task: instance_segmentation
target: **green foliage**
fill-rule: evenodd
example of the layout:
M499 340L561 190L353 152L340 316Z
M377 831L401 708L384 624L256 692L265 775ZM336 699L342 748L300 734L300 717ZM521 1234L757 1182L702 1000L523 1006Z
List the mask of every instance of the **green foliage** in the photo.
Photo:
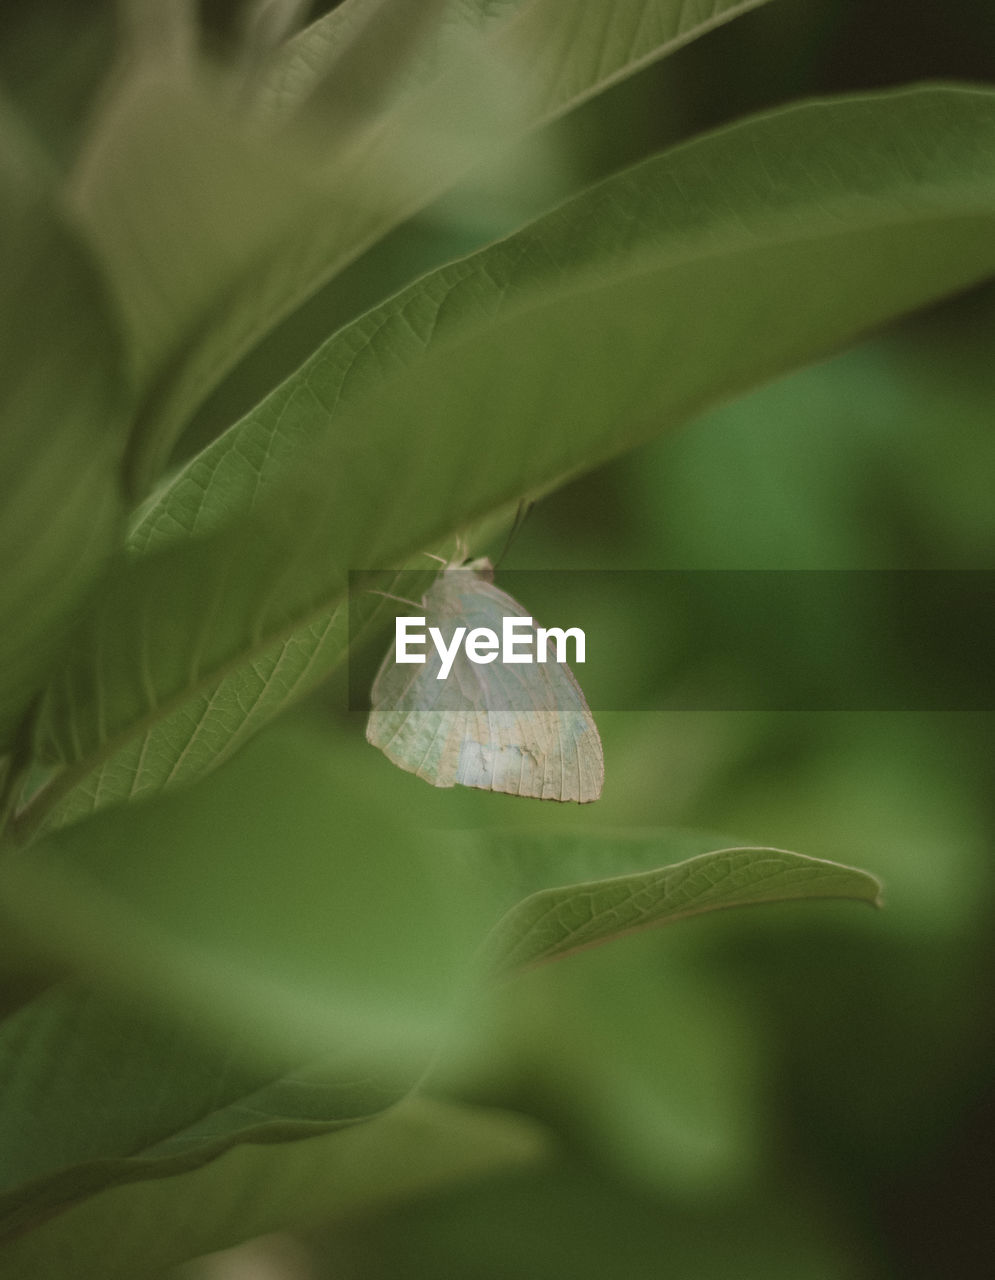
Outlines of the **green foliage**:
M401 563L419 548L642 440L715 399L808 357L908 305L988 274L994 267L995 184L985 162L995 134L995 98L977 91L933 90L794 110L734 128L626 171L515 236L418 282L336 335L253 412L181 471L145 508L129 545L135 553L111 586L52 690L45 732L50 751L68 766L24 821L65 823L124 796L143 796L202 772L332 666L342 654L346 631L341 605L349 567ZM219 613L204 615L203 601L217 601Z
M247 4L209 40L195 6L128 2L112 49L104 14L72 64L84 125L12 74L0 126L0 612L0 778L4 839L0 864L0 1276L132 1278L274 1231L304 1232L315 1263L342 1275L437 1274L463 1213L514 1223L531 1195L554 1225L518 1252L499 1228L467 1275L546 1275L572 1252L571 1274L658 1274L660 1206L680 1204L674 1274L727 1275L738 1265L697 1221L720 1189L753 1269L768 1275L851 1275L811 1193L796 1193L807 1236L774 1204L789 1178L765 1179L766 1070L778 1054L814 1086L844 1142L859 1143L857 1116L897 1150L900 1108L861 1091L832 1031L851 1007L900 1100L916 1097L914 1028L891 1011L890 979L926 935L916 971L939 1010L977 899L981 777L969 774L985 729L930 728L867 722L834 738L815 715L789 727L760 717L605 715L606 797L583 813L488 794L441 794L389 767L336 704L342 662L378 605L346 599L351 569L431 573L423 553L485 542L519 501L563 490L537 517L536 554L554 563L847 566L918 562L887 555L923 510L920 544L984 562L992 534L988 489L972 471L987 410L989 318L980 304L975 347L954 337L920 360L915 337L882 338L821 366L805 367L911 310L983 282L995 272L995 91L969 83L902 86L786 104L728 122L590 183L571 122L622 79L645 111L653 64L763 2L347 0L297 31L304 5ZM873 489L874 538L855 507L860 449L922 484L905 508ZM245 395L247 361L267 393L206 439L226 393ZM881 883L848 860L883 868L896 911L872 917L849 904L879 902ZM813 655L821 640L780 619L783 653ZM955 1073L976 1042L945 1012ZM266 354L290 331L307 358L291 369ZM9 47L36 48L38 25L9 16ZM612 1248L574 1242L615 1218ZM670 444L653 438L707 411L695 431ZM691 49L666 63L673 87L687 77ZM617 680L638 682L643 655L630 653ZM887 958L855 979L846 956L875 957ZM593 519L591 494L625 494Z
M10 744L19 718L40 687L65 638L72 619L118 539L122 514L119 469L126 431L127 365L116 321L90 254L69 222L45 164L5 109L0 120L0 275L3 290L0 359L5 375L0 414L0 555L4 568L0 589L0 607L4 621L0 646L0 743Z
M191 1171L237 1144L279 1142L336 1131L379 1114L412 1093L440 1045L449 1043L449 1070L488 1041L477 1025L488 979L648 925L746 902L825 896L875 901L879 887L871 875L799 855L748 849L711 852L717 837L674 834L529 838L496 831L428 839L401 823L378 820L376 790L337 782L337 756L314 730L267 734L204 787L145 806L118 808L6 860L0 890L8 935L34 955L79 976L75 987L55 987L0 1023L0 1055L13 1071L0 1232L14 1235L61 1207L117 1185Z
M270 1146L242 1145L186 1177L154 1177L96 1195L8 1245L0 1265L2 1276L35 1275L44 1280L69 1275L105 1280L152 1274L195 1255L294 1224L311 1225L327 1221L329 1214L348 1214L453 1180L470 1179L495 1166L516 1166L543 1154L543 1134L523 1116L499 1114L426 1099L413 1099L371 1120L328 1136Z
M616 6L607 30L597 2L567 12L558 3L440 3L427 46L396 86L381 79L395 67L397 47L415 39L426 18L404 16L405 6L358 0L319 20L289 42L247 83L239 83L238 66L217 85L192 61L191 40L181 33L158 43L145 40L91 130L74 182L75 198L100 250L128 321L145 396L134 445L137 478L150 481L149 467L162 463L187 414L231 362L297 303L391 228L528 129L537 127L610 83L762 0L690 7L675 0L628 0ZM248 123L230 114L232 98L247 107ZM301 111L312 128L286 132ZM148 200L148 190L169 190L168 198ZM364 94L377 109L362 111Z

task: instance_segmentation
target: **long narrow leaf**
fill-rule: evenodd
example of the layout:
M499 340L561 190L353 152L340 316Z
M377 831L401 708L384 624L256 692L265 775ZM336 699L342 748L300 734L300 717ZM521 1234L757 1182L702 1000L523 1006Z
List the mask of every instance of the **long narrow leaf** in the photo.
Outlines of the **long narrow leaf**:
M909 308L987 277L995 268L995 95L985 91L934 89L804 106L759 118L652 160L603 184L516 236L417 283L334 338L254 412L185 470L146 512L132 545L158 554L138 555L122 573L50 695L50 742L67 767L23 819L23 829L75 819L106 803L151 793L203 771L341 656L347 635L339 608L349 569L394 564L506 503L555 484L688 418L705 406L804 362Z

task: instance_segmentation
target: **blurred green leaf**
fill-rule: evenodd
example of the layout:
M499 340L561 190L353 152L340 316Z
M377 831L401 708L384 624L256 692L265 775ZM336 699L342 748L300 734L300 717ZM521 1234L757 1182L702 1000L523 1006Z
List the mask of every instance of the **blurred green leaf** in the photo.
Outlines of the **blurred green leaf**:
M398 30L423 6L389 6L362 0L336 11L291 41L269 76L275 88L249 87L270 109L238 115L232 108L245 93L205 66L176 58L168 29L158 44L149 38L126 64L91 131L74 179L75 201L102 254L132 335L145 404L134 433L131 467L138 491L153 483L189 414L234 363L282 318L375 241L521 133L539 126L583 98L762 0L691 7L676 0L628 0L614 6L607 30L602 6L586 0L583 15L552 0L506 5L447 3L432 28L425 53L376 111L344 110L336 93L303 131L277 122L327 76L349 96L379 80L397 61Z
M0 104L0 364L5 371L0 420L0 751L6 747L20 715L39 690L118 533L122 510L118 472L123 443L122 423L127 391L126 372L117 326L91 258L59 206L50 177L16 122Z
M713 28L767 2L763 0L719 0L711 5L677 3L673 0L617 0L608 16L597 0L579 0L568 12L551 0L434 0L421 8L436 9L434 40L417 50L418 62L398 95L397 109L409 108L414 94L428 92L451 102L468 87L462 63L479 61L482 50L494 51L488 55L517 69L520 103L508 107L510 120L520 111L522 122L532 125L549 120L629 74ZM280 118L299 112L313 98L329 91L341 102L345 93L333 80L354 72L353 62L367 69L366 83L352 86L356 94L369 93L369 79L377 80L393 63L400 30L408 41L422 15L401 13L403 6L384 0L347 0L288 42L276 59L259 91L267 114Z
M79 986L53 990L0 1023L0 1133L4 1154L0 1200L0 1241L37 1226L55 1211L115 1184L172 1176L199 1167L237 1143L286 1141L328 1132L383 1112L408 1090L358 1071L354 1062L340 1061L303 1069L296 1063L264 1060L257 1047L233 1040L220 1049L185 1033L174 1024L151 1018L132 1004L119 1006Z
M310 0L248 0L240 15L240 31L241 55L247 71L250 75L259 69L285 41L305 24L310 7Z
M28 1274L41 1280L64 1280L69 1262L74 1280L129 1280L161 1271L198 1254L230 1246L257 1235L293 1226L316 1225L502 1167L531 1161L543 1153L544 1139L538 1127L523 1117L416 1097L392 1108L370 1122L311 1139L272 1146L247 1144L192 1172L109 1189L80 1203L0 1248L0 1275L14 1280Z
M868 1280L882 1273L872 1250L864 1250L849 1226L833 1221L823 1197L790 1174L758 1183L754 1193L732 1199L661 1199L582 1164L562 1160L552 1167L489 1177L474 1185L457 1186L318 1235L315 1247L315 1280L419 1280L443 1275L475 1280L601 1280L608 1276L625 1280Z
M476 1009L479 1018L464 1054L442 1059L429 1087L478 1101L496 1099L547 1120L573 1149L587 1152L591 1160L638 1183L687 1198L735 1186L755 1176L761 1162L759 1144L761 1033L752 1004L730 994L727 976L712 982L680 960L659 948L659 937L647 937L576 957L568 964L541 966L488 992Z
M107 95L72 176L71 198L99 253L128 329L141 401L133 430L132 452L163 444L151 420L174 393L178 372L194 353L209 350L222 368L233 338L220 324L226 304L239 314L243 324L270 314L278 284L263 275L278 246L296 242L302 224L313 226L335 221L327 206L291 155L263 145L221 107L219 87L200 82L193 67L178 72L176 59L155 47L134 58ZM233 296L238 285L246 297L239 307Z
M5 5L0 12L0 78L4 94L24 121L52 164L63 170L69 166L87 122L95 93L99 92L112 61L115 35L113 5L109 0L96 0L84 6L52 0L41 0L33 5Z
M445 46L455 27L457 41L467 38L473 26L485 20L474 3L455 6L448 0L423 0L418 5L399 4L394 0L346 0L275 48L270 63L254 85L248 86L256 110L265 120L284 121L303 112L338 130L359 125L363 116L382 108L401 91L399 82L408 78L408 90L422 88L446 65ZM407 65L414 57L420 60L414 85L410 83L413 69ZM426 29L432 29L432 41L425 41Z
M981 322L950 342L926 322L910 332L883 334L831 359L798 371L706 413L689 430L648 446L634 467L631 500L644 533L637 554L648 567L691 569L906 569L987 567L995 544L995 514L985 483L995 464L995 442L987 414L995 389L995 376L987 347L992 325ZM798 643L790 628L784 642Z
M274 732L189 796L106 814L3 864L0 879L5 952L50 969L54 962L86 983L36 996L0 1023L0 1144L5 1154L0 1208L9 1231L43 1220L50 1210L119 1182L159 1178L202 1165L237 1143L288 1142L374 1116L408 1093L451 1028L471 949L479 939L474 911L461 920L463 904L415 832L379 822L370 796L345 794L316 734Z
M646 925L724 905L807 896L853 896L872 901L878 886L871 876L800 856L758 850L703 854L665 870L659 864L709 847L715 837L686 832L548 837L498 831L422 836L377 804L378 792L342 782L320 735L296 730L266 734L227 768L187 794L101 814L5 861L0 868L0 902L7 955L77 974L76 985L34 996L0 1025L0 1142L5 1152L5 1188L0 1203L10 1230L38 1224L51 1210L123 1182L176 1177L244 1143L283 1143L365 1121L417 1087L441 1053L457 1063L500 1052L482 1015L489 977ZM600 1103L600 1140L618 1143L632 1121L621 1082L639 1080L650 1098L654 1042L637 1025L654 1008L652 984L627 1012L614 996L572 1020L574 1038L603 1035L603 1020L617 1018L618 1053L563 1093ZM715 1141L716 1117L727 1107L722 1090L704 1090L690 1110L689 1128L646 1138L641 1165L666 1171L675 1141L698 1173L737 1161L739 1147ZM550 1060L545 1077L555 1080L564 1063ZM249 1216L243 1235L266 1229Z
M185 794L99 814L0 864L0 901L6 920L6 950L62 965L128 998L145 1001L210 1038L235 1036L304 1060L348 1052L357 1062L390 1065L409 1083L458 1019L468 985L642 928L725 906L811 897L847 897L874 902L880 885L866 873L779 850L737 849L706 852L722 841L699 832L535 834L523 830L423 833L379 805L376 787L341 781L336 757L320 733L292 729L267 733L216 776Z
M68 766L24 818L24 827L68 821L106 803L149 793L211 767L250 721L257 725L333 665L344 649L345 625L339 608L349 567L393 564L514 499L548 487L689 417L702 406L811 358L873 324L995 270L995 182L988 159L995 140L995 95L976 90L928 89L796 107L740 124L619 174L508 240L425 278L338 334L252 413L190 464L147 506L131 539L134 552L169 547L162 556L138 556L111 585L107 601L51 693L51 745Z
M467 955L480 938L471 915L466 922L425 836L379 812L374 797L342 788L320 734L274 730L202 787L146 805L110 811L0 863L0 905L6 918L5 948L55 962L129 999L152 1003L165 1015L214 1040L234 1036L301 1061L348 1053L354 1061L386 1063L404 1084L417 1075L448 1026Z
M196 0L176 0L168 6L162 6L155 0L121 0L119 8L119 22L125 58L171 66L179 75L189 75L196 58L196 51L200 33Z

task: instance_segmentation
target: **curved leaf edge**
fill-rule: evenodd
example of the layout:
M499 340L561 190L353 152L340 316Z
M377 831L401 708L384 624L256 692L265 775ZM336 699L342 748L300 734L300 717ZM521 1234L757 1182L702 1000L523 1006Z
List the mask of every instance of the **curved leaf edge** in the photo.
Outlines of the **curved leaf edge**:
M478 953L478 962L495 976L504 977L636 934L716 911L794 901L847 900L864 903L878 910L885 905L883 883L873 874L848 865L771 846L742 845L721 848L654 869L542 889L513 904L490 930ZM641 888L648 880L665 875L684 876L713 865L715 860L733 854L775 855L789 860L788 870L828 873L835 879L843 875L859 879L852 887L803 892L773 889L767 894L745 901L705 902L617 930L608 930L601 936L572 946L549 948L523 960L513 960L515 941L509 944L502 936L533 928L536 920L521 917L540 917L574 895L593 894L614 888Z

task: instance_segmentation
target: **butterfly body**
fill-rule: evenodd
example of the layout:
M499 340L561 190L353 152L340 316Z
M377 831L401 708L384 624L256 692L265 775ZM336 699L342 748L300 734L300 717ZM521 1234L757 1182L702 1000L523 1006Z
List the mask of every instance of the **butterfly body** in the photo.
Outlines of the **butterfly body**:
M460 785L543 799L588 802L600 797L604 772L601 740L581 689L566 663L475 663L460 649L446 678L440 681L441 657L429 647L424 664L398 665L393 648L388 654L374 683L366 738L399 766L440 787ZM437 627L448 646L457 628L485 627L500 633L503 617L528 618L527 611L490 581L490 563L481 561L446 567L423 598L427 627Z

